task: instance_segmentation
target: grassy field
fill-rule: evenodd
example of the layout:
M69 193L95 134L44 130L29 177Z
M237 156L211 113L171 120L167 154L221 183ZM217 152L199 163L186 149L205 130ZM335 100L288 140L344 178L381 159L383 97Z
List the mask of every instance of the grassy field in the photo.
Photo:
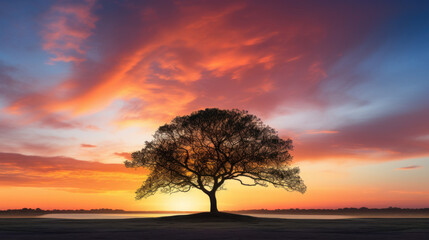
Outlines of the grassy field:
M267 219L229 214L213 217L206 214L193 214L193 215L156 218L127 219L115 220L76 220L29 218L0 218L0 239L119 239L137 239L141 240L154 239L345 239L349 240L356 239L363 239L367 240L378 239L429 239L429 219L422 218L418 219L407 218L371 219L314 220Z

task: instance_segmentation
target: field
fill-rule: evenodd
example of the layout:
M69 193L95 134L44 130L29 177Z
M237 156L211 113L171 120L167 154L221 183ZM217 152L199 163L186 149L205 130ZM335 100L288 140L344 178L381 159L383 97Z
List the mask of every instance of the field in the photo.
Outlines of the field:
M0 218L0 239L141 239L263 239L363 239L367 240L378 239L429 239L429 219L425 218L353 219L331 220L300 220L256 218L231 214L227 214L215 217L211 217L204 214L196 214L192 215L158 218L125 219L117 220L77 220L55 219L23 218Z

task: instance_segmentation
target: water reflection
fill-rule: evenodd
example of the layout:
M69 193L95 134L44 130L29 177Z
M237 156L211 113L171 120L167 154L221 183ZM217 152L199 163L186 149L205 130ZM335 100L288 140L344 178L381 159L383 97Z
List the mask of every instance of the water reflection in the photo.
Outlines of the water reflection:
M302 215L284 214L244 214L247 215L262 218L270 218L289 219L345 219L354 218L353 216L341 215Z
M68 214L47 214L39 216L39 218L48 218L69 219L122 219L143 218L153 218L171 216L189 214L187 213L147 213L125 214L104 214L92 213L88 214L84 213L72 213Z
M101 214L93 213L95 214L75 213L71 213L69 214L47 214L38 217L43 218L68 219L121 219L144 218L153 218L170 216L190 214L188 213L146 213L124 214ZM344 219L353 218L353 216L339 215L303 215L281 214L244 214L247 215L262 218L268 218L291 219Z

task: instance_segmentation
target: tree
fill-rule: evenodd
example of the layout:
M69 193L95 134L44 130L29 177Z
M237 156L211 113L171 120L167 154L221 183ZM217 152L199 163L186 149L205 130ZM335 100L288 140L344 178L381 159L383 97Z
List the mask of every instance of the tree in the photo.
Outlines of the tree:
M210 212L218 212L216 194L227 180L237 181L246 186L266 186L270 184L292 191L306 192L306 187L299 175L299 167L289 167L292 158L289 152L292 148L292 139L282 140L274 129L264 124L260 119L246 111L236 110L222 110L215 108L210 108L194 112L190 115L176 117L170 123L159 127L150 142L145 142L144 149L132 153L132 160L125 162L126 167L143 167L149 169L150 173L142 185L136 192L136 199L151 196L159 190L164 193L187 192L194 188L198 189L207 194L210 200Z

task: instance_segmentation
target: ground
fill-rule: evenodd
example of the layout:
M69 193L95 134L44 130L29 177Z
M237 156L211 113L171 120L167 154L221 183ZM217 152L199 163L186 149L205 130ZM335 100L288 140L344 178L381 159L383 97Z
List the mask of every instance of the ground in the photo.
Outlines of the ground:
M0 239L77 239L81 240L88 239L158 239L260 239L345 239L349 240L358 239L372 240L377 239L402 239L429 239L429 218L421 218L359 219L325 220L263 219L231 214L220 214L216 216L212 216L206 213L189 215L159 218L126 219L116 220L75 220L32 218L0 218Z

